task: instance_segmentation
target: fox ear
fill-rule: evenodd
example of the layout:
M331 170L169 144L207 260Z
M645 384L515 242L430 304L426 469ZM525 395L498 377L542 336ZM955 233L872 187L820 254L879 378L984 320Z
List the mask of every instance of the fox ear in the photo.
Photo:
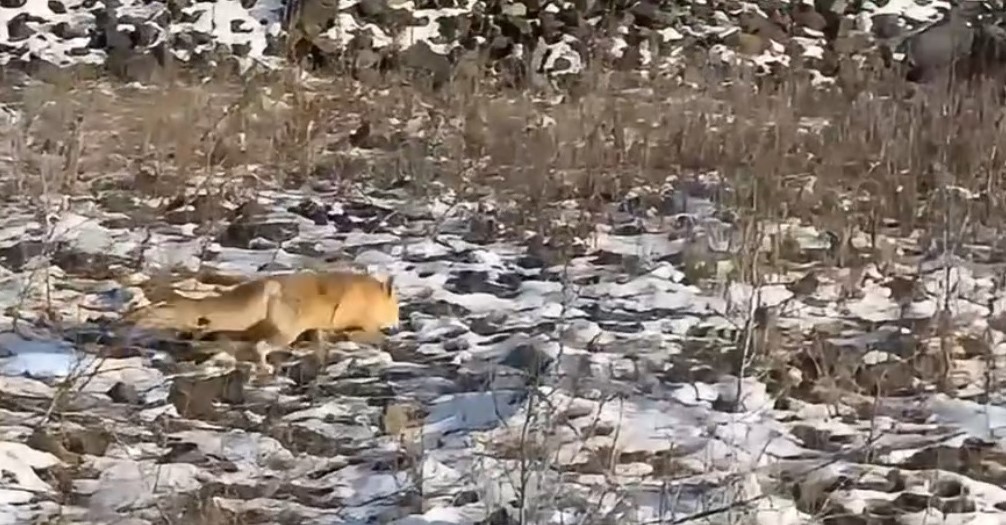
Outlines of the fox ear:
M393 291L393 285L394 277L389 275L383 284L383 289L386 295L390 296Z

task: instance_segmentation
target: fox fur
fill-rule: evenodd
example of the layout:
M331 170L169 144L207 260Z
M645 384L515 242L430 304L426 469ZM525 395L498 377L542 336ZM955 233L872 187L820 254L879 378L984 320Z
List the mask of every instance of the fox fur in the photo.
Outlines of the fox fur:
M165 329L191 333L200 336L216 333L239 333L243 339L255 342L260 366L267 370L273 369L266 361L267 354L292 344L306 331L327 331L336 332L359 330L370 336L378 336L397 330L399 323L399 305L392 278L382 281L370 275L348 271L318 272L306 271L265 277L244 282L221 294L197 299L176 294L165 301L139 309L124 316L124 320L139 328Z

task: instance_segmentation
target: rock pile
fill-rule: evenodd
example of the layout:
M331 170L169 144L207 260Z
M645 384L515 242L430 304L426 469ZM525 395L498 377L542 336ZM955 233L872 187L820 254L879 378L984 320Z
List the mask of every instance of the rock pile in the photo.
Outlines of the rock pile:
M213 65L228 61L242 71L256 65L274 68L290 56L317 65L343 64L358 74L400 65L427 73L438 83L455 73L476 71L484 65L519 82L539 83L581 73L591 61L599 60L607 67L667 72L691 58L733 64L741 58L764 71L788 67L807 68L827 76L835 74L842 57L866 53L880 43L905 51L918 69L930 69L965 55L999 56L1003 32L987 6L959 9L942 0L924 3L894 0L879 5L871 1L819 0L632 1L394 0L187 0L1 0L0 5L0 64L34 72L56 68L105 68L126 78L144 81L155 76L160 68L176 63Z

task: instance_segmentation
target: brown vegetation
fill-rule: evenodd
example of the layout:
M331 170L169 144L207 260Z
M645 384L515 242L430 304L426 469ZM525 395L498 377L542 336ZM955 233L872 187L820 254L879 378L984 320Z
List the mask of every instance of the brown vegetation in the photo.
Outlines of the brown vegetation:
M136 190L152 197L176 198L180 180L205 177L222 194L303 185L338 187L349 181L366 181L374 185L407 184L422 192L439 193L451 190L465 197L496 196L516 229L547 230L551 205L568 198L578 201L592 224L599 221L599 203L622 200L633 187L659 191L661 184L717 174L731 190L720 197L727 206L757 218L792 218L818 226L845 240L853 229L870 232L895 226L906 236L943 213L931 205L935 190L955 185L973 191L971 227L998 228L1004 139L997 87L989 81L948 90L941 83L920 87L895 81L882 73L860 73L861 78L842 77L834 88L813 88L803 75L791 74L771 82L738 76L728 81L708 70L689 68L680 75L643 80L637 75L594 70L574 92L529 92L499 88L488 80L460 82L433 92L394 75L366 83L342 77L296 82L294 72L259 77L242 84L223 80L202 84L183 82L141 89L94 83L32 86L21 91L25 120L8 134L9 168L19 176L2 193L29 199L57 188L83 194L114 188ZM836 246L836 258L848 263L843 246Z

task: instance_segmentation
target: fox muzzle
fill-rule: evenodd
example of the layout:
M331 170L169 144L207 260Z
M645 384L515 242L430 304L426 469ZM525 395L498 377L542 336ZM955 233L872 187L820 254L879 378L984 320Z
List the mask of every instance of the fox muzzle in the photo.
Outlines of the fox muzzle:
M391 327L384 327L380 330L383 335L388 336L392 336L398 333L401 329L397 326L393 326Z

